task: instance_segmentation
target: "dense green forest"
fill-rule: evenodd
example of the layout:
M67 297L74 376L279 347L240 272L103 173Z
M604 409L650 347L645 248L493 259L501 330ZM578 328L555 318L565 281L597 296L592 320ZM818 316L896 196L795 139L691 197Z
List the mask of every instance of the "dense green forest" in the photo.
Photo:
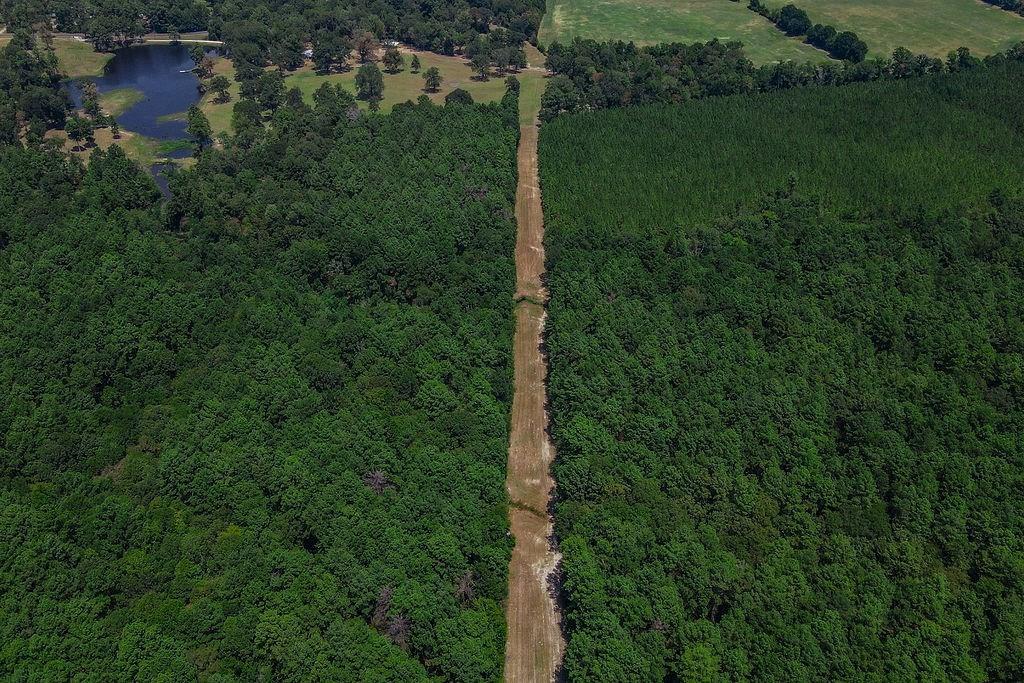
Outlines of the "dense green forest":
M1018 680L1024 667L1024 505L1019 494L1024 481L1024 207L1021 148L1024 137L1024 66L1010 65L913 80L816 89L559 117L541 129L540 165L548 240L550 396L557 487L556 528L563 554L567 674L570 681L753 680Z
M470 45L497 27L510 32L517 44L534 39L544 10L544 0L446 0L428 3L385 3L366 0L280 0L272 2L246 3L227 0L55 0L0 0L0 21L10 29L50 26L59 31L84 33L101 48L106 50L150 32L172 33L209 30L211 38L226 40L229 49L256 53L282 66L301 59L305 43L312 42L353 49L361 35L368 34L378 39L399 39L416 47L452 55L456 48Z
M152 180L117 149L94 152L88 166L33 146L0 145L0 527L0 676L6 680L238 681L267 680L498 680L502 669L505 623L502 609L510 550L504 484L511 374L516 102L511 94L500 106L402 104L389 116L359 114L350 95L325 86L313 106L283 105L268 125L201 154L196 167L171 178L175 198L164 206Z
M20 31L14 34L9 42L0 49L0 144L17 144L23 131L34 138L40 138L49 127L64 127L66 113L70 109L71 103L62 84L63 76L60 72L54 52L39 44L28 32Z
M740 42L674 43L640 47L620 41L601 42L577 38L568 44L555 43L548 48L546 64L555 76L548 81L542 100L541 120L547 121L561 114L657 103L679 104L700 98L771 92L806 86L827 86L883 80L898 80L945 72L955 73L1002 64L1007 61L1024 61L1024 41L1003 53L979 59L963 48L950 52L945 61L923 54L915 55L904 48L897 48L890 58L825 63L789 61L756 66L747 58ZM829 35L828 27L814 26Z
M668 105L612 110L557 118L543 128L542 164L570 204L574 197L587 197L587 207L597 215L615 218L615 230L637 231L652 225L669 228L681 220L715 218L725 210L750 201L795 179L802 190L819 195L833 208L845 210L902 202L929 209L953 206L964 196L979 196L1001 184L1024 184L1024 96L1024 61L1010 61L956 74L707 99L681 107ZM576 217L578 209L548 203L559 219L559 232L570 230L582 240L594 234L596 227L583 218L567 223L565 216ZM634 198L653 195L658 201L644 201L641 212ZM602 136L589 132L600 126Z

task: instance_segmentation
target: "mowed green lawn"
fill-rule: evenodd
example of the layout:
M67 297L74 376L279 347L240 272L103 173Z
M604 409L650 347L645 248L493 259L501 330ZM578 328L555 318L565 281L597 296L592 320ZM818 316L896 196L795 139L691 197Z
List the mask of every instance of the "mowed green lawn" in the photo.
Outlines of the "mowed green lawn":
M896 47L903 46L914 52L943 57L950 51L963 45L979 56L1001 51L1024 39L1024 17L976 0L796 0L796 4L807 11L813 22L833 24L838 30L853 30L866 41L873 56L888 56ZM785 3L781 0L775 0L768 6L780 6Z
M788 60L805 61L809 60L824 61L829 58L826 54L793 38L788 38L764 18L747 9L746 2L733 2L729 0L548 0L547 11L541 25L539 39L545 47L556 41L567 42L576 36L601 40L622 40L644 45L666 42L704 42L715 38L742 41L749 57L758 64Z

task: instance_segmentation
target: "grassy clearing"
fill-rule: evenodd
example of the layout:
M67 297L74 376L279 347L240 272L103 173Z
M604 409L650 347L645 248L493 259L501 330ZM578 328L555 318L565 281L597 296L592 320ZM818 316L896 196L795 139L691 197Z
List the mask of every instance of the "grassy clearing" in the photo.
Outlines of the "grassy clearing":
M476 102L491 102L500 100L505 90L504 77L493 77L486 81L475 79L467 61L461 58L445 56L427 52L405 51L406 67L396 74L384 73L384 98L381 104L381 111L387 113L397 104L426 95L435 103L443 103L444 97L457 87L470 92ZM214 102L212 94L204 95L199 106L207 116L215 134L229 131L233 106L239 100L239 85L234 80L234 69L227 58L215 58L214 73L226 75L231 81L231 100L223 104ZM286 75L285 88L297 87L307 101L312 102L313 93L325 82L339 84L349 92L356 93L355 78L357 67L343 73L318 74L310 64ZM528 70L517 74L522 86L521 111L524 117L532 118L526 113L538 109L540 96L543 90L544 73L536 70ZM443 80L440 90L436 93L423 92L423 71L434 66L440 70ZM422 66L420 73L413 74L409 67L413 54L418 55ZM542 64L544 56L535 50L527 56L531 64ZM360 102L361 107L366 108L368 103Z
M715 38L742 41L749 57L759 63L789 60L806 61L824 61L830 59L824 53L783 34L763 18L747 9L745 2L732 2L728 0L551 0L541 25L539 38L542 44L548 45L555 41L567 42L576 36L601 40L622 40L644 45L665 42L702 42Z
M68 39L54 39L54 50L58 58L61 70L67 75L72 78L87 76L102 76L104 66L114 55L94 51L91 44ZM11 39L11 34L0 34L0 47L5 46Z
M173 152L191 148L191 142L187 140L160 141L129 131L122 130L118 139L114 139L110 128L100 128L95 131L94 136L95 145L87 148L83 146L75 150L77 144L67 138L66 133L61 130L51 130L46 133L46 137L63 141L65 151L86 161L94 148L106 149L113 144L120 145L128 157L137 162L144 168L148 168L155 163ZM174 160L178 163L185 160Z
M460 58L442 56L431 53L410 51L405 54L406 68L395 74L384 73L384 98L381 104L381 111L388 112L394 105L418 98L422 94L426 94L433 102L443 102L445 95L459 87L471 93L475 101L486 102L499 100L504 93L504 78L491 78L487 81L476 80L467 62ZM343 73L324 75L318 74L308 65L287 76L286 87L298 87L306 99L310 101L313 93L324 82L340 83L347 91L356 92L355 77L358 67ZM423 71L436 66L441 72L443 80L441 89L436 93L424 93ZM418 55L422 65L421 73L413 74L408 65L414 53Z
M518 76L521 83L519 102L520 124L532 123L540 109L541 98L546 84L546 80L542 73L532 71L523 73Z
M207 117L211 125L211 129L215 135L222 132L226 132L230 130L232 112L234 104L239 98L240 85L234 80L234 69L230 60L222 57L215 57L214 62L214 75L225 75L230 81L229 93L230 97L228 102L218 103L213 100L215 96L211 93L204 94L199 103L199 107Z
M983 55L1001 51L1024 39L1024 18L976 0L856 0L798 0L797 4L806 10L813 22L834 24L839 30L853 30L868 43L872 56L889 55L896 47L903 46L914 52L944 57L948 52L962 46L968 47L976 54ZM777 0L779 6L785 3Z
M129 157L146 167L155 162L156 156L155 150L156 146L154 141L143 136L127 131L121 131L119 138L115 140L109 128L96 129L94 136L95 147L78 146L78 144L68 139L64 131L60 130L52 130L47 132L46 137L63 140L65 151L86 161L94 148L106 149L113 144L117 144L121 146Z
M100 94L99 102L102 109L106 114L117 117L125 112L144 98L143 93L135 88L126 87L116 89Z

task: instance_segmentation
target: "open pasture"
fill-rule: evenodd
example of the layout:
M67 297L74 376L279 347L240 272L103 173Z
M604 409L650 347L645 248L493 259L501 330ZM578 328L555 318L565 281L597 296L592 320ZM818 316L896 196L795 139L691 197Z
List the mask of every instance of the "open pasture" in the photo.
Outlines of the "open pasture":
M832 24L839 30L852 30L868 43L871 57L889 55L897 47L905 47L914 52L943 57L950 51L963 45L979 56L1001 51L1024 39L1024 18L978 0L881 0L797 0L796 4L806 10L814 23Z
M539 33L539 41L546 46L556 41L567 42L578 36L598 40L622 40L644 45L666 42L703 42L716 38L725 41L739 40L743 43L750 58L758 63L792 60L800 61L829 59L825 53L783 34L764 18L748 10L745 3L725 0L550 0Z

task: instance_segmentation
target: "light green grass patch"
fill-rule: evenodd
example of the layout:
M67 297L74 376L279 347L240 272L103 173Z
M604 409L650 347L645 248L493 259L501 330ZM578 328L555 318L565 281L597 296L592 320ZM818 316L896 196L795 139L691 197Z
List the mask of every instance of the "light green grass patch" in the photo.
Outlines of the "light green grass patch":
M216 102L214 93L206 92L201 99L198 106L207 117L214 135L230 131L231 125L231 118L234 104L240 97L240 86L234 78L234 69L230 60L223 57L214 57L213 75L225 75L230 83L229 92L230 96L228 102Z
M905 47L913 52L945 57L948 52L962 46L969 47L976 55L986 55L1001 51L1024 39L1024 17L976 0L824 0L796 0L796 4L807 11L813 23L833 24L837 29L854 31L867 43L872 56L888 56L897 47ZM780 6L786 3L776 0L769 6Z
M500 100L505 91L504 78L493 77L485 81L475 79L468 63L464 59L417 51L422 67L420 73L413 74L409 66L412 54L405 54L406 68L395 74L383 73L384 95L380 108L382 112L388 112L397 104L416 99L421 95L426 95L434 102L443 102L445 96L457 87L469 92L476 102L488 102ZM355 64L352 69L346 72L324 75L318 74L309 65L287 76L285 84L287 88L298 87L307 101L312 101L312 94L325 82L337 83L352 93L356 93L355 78L359 66ZM438 67L443 79L441 89L436 93L426 93L423 89L424 85L423 72L432 67ZM368 106L361 101L360 106Z
M186 120L187 116L187 112L182 111L163 115L157 117L156 121L160 123L164 123L172 121L182 121Z
M144 98L144 94L135 88L125 87L108 91L100 94L99 103L102 110L107 114L116 117L121 115Z
M518 75L520 82L519 108L520 116L520 124L532 123L540 110L541 98L547 81L542 72L530 71Z
M829 56L797 39L787 37L763 17L747 9L746 2L733 2L729 0L548 0L548 10L540 26L539 41L546 46L556 41L567 42L576 36L600 40L621 40L646 45L668 42L704 42L717 38L723 41L741 40L749 57L758 64L788 60L805 61L827 61Z

